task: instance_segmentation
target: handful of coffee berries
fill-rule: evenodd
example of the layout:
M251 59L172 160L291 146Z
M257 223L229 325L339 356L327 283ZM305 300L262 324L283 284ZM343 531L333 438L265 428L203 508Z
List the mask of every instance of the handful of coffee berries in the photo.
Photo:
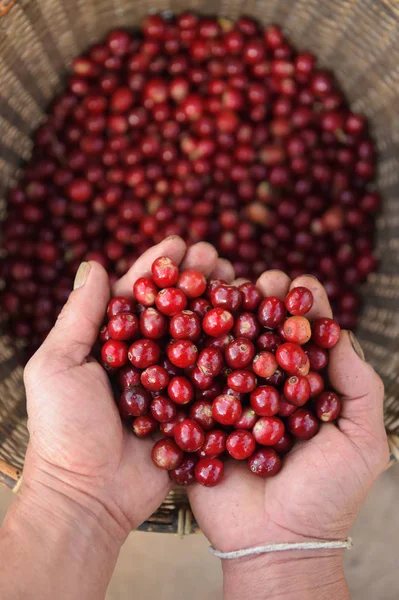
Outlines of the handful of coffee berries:
M121 417L139 438L162 434L152 449L152 460L160 468L168 470L173 481L181 486L196 482L212 487L221 480L224 471L223 458L230 457L236 460L247 460L249 468L256 476L269 477L278 473L281 467L281 457L290 451L296 440L308 440L317 434L321 423L336 420L340 414L341 402L337 394L328 388L326 369L329 349L337 343L340 335L340 326L331 318L320 318L311 323L305 316L313 306L312 291L303 287L293 288L283 301L275 296L264 297L254 284L247 282L236 287L221 280L206 280L201 272L191 269L180 272L178 267L169 257L160 257L152 263L151 276L138 278L133 287L133 298L115 297L110 301L107 311L108 322L101 330L102 362L119 391L116 400Z

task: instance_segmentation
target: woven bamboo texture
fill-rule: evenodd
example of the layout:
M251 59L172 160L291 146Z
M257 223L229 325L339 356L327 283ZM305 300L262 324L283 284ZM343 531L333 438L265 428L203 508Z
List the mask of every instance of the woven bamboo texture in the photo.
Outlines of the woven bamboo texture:
M321 64L334 70L354 109L367 115L371 122L379 153L378 185L384 197L383 213L378 222L377 253L380 261L378 270L363 287L364 309L357 334L368 358L383 378L386 387L385 420L393 457L399 458L399 116L399 3L394 0L235 0L37 0L0 0L0 221L6 214L6 189L18 178L23 161L29 157L32 145L30 134L43 120L46 107L55 94L62 89L64 76L75 56L116 26L136 26L147 12L170 11L177 13L187 9L206 14L217 14L235 19L242 14L253 16L265 24L278 23L299 48L311 50L318 56ZM0 480L13 488L21 475L28 438L21 364L17 345L0 332ZM177 490L172 492L159 510L141 529L188 534L196 529L184 492Z

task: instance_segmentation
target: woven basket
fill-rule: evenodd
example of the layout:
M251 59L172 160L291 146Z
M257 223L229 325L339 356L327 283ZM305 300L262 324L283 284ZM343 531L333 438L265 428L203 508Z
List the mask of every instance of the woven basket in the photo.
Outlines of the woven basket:
M0 219L4 218L6 189L18 178L20 166L29 157L32 145L30 134L42 121L46 107L55 94L62 89L64 76L73 58L90 44L100 39L114 26L136 26L147 12L170 10L177 13L186 9L236 18L241 14L248 14L263 22L280 24L294 43L317 54L321 63L333 69L356 111L364 112L371 121L379 152L379 187L384 197L383 215L378 221L377 252L380 260L378 273L371 275L363 289L364 305L358 336L368 358L383 378L386 386L385 420L393 458L399 458L399 119L399 2L393 0L219 0L93 0L0 0ZM20 354L17 344L4 335L0 336L0 480L14 489L21 475L28 438ZM196 529L184 492L177 490L172 492L157 513L142 526L143 530L188 533Z

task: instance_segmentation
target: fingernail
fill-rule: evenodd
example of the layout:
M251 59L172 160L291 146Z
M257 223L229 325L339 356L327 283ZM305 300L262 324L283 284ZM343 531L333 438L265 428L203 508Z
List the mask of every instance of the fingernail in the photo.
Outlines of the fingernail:
M352 346L355 352L361 359L361 360L365 361L365 355L363 350L359 342L356 337L353 333L352 331L348 330L348 335Z
M74 282L74 286L73 289L75 290L80 288L86 283L91 267L90 263L86 262L82 262L79 267L76 274Z

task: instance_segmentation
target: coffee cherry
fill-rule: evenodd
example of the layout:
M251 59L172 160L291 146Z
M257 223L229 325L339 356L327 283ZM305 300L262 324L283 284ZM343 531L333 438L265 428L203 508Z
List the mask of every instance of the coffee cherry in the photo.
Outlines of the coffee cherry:
M286 381L284 385L284 394L287 400L292 404L296 406L302 406L309 400L311 391L310 385L307 377L299 375L295 376L292 376L288 379Z
M118 380L120 385L122 389L140 384L141 371L135 367L129 364L128 363L118 371Z
M288 342L279 346L276 352L276 359L280 367L292 375L306 375L309 371L309 361L303 349L299 345Z
M340 328L338 324L332 319L328 318L319 318L314 321L312 329L312 339L314 343L318 346L322 348L331 348L335 346L339 339L340 333Z
M185 486L195 483L195 471L196 459L192 457L188 456L183 459L180 465L176 468L169 471L170 478L178 485Z
M200 458L214 458L223 453L226 449L227 433L223 431L214 429L205 434L205 440L199 453Z
M177 287L189 298L196 298L204 294L207 285L205 277L202 273L198 271L193 269L188 269L190 270L183 271L180 275L177 282Z
M151 413L153 417L157 422L162 423L167 423L172 421L176 416L177 411L176 406L170 399L165 396L159 395L154 398L151 403L150 407Z
M284 321L286 314L284 303L280 299L276 297L269 297L262 300L258 310L258 318L260 323L265 327L272 329L274 329Z
M240 369L248 366L251 362L255 354L255 348L252 342L247 339L238 337L231 342L230 342L225 350L225 358L227 365L233 369Z
M266 417L270 417L278 413L280 406L280 395L274 387L268 386L260 386L251 392L250 397L250 402L251 406L257 415Z
M294 440L292 436L286 431L285 430L283 437L273 446L273 450L275 450L279 455L283 455L287 453L291 450L294 445Z
M236 312L240 308L242 301L242 295L240 291L237 287L223 284L220 284L211 291L210 296L210 300L213 307L217 308L222 308L232 312Z
M167 320L157 309L150 307L142 311L140 315L140 323L139 321L141 335L149 339L156 340L162 338L166 334L167 330Z
M167 387L169 380L169 376L167 372L164 368L159 365L155 365L147 368L141 374L141 382L143 386L147 389L152 392L156 392L164 389Z
M319 423L315 416L308 410L304 408L300 408L288 418L287 427L294 437L301 440L306 440L310 439L316 435L319 429Z
M175 403L180 404L187 404L193 399L194 395L194 391L193 387L191 383L186 377L180 376L176 376L171 379L168 385L168 395Z
M284 323L283 332L284 330L284 337L287 342L293 342L302 345L309 341L312 335L310 323L305 317L301 316L294 316L288 318Z
M310 398L314 398L323 392L324 388L324 381L322 377L318 372L311 371L305 376L308 382L310 387Z
M217 376L221 371L224 365L224 362L222 354L217 348L212 347L208 347L203 349L200 353L198 358L197 365L198 369L206 376L213 377Z
M120 296L118 296L111 299L108 305L107 310L107 315L109 319L121 313L127 313L125 312L131 313L134 309L134 300Z
M270 448L264 448L255 452L248 460L248 464L251 472L260 477L267 478L275 475L281 470L281 460L276 452Z
M191 419L185 419L185 420L177 424L174 430L174 437L177 444L183 450L187 452L196 452L202 447L205 437L203 430L197 422Z
M252 455L255 450L256 446L255 440L252 434L248 431L240 430L236 430L229 435L226 441L226 450L234 459L238 460L242 460L246 459Z
M199 317L192 311L188 310L184 310L179 312L170 319L169 330L171 337L177 340L187 340L196 341L199 337L201 333L201 325Z
M141 304L146 307L153 306L158 292L158 289L151 279L147 277L138 278L133 287L133 293L136 300Z
M242 406L240 400L233 396L225 394L223 394L215 398L212 405L212 414L215 421L224 425L232 425L241 417L242 411Z
M109 322L107 327L110 337L115 340L126 340L134 338L138 332L139 328L139 323L136 315L128 312L124 312L118 314L111 318Z
M224 465L219 459L215 458L201 458L197 463L195 467L195 477L197 482L207 487L212 487L218 484L222 477L224 472Z
M178 267L170 258L166 257L160 257L153 262L151 269L152 279L155 284L160 288L166 288L171 287L176 284L179 276L179 272Z
M341 409L341 402L337 394L333 392L329 391L325 391L316 398L316 413L319 419L324 422L330 422L336 420L339 416Z
M313 305L313 301L314 301L312 292L308 289L301 286L294 288L290 291L285 300L285 304L287 311L293 315L297 315L302 316L309 312Z
M278 364L275 356L272 352L264 351L257 354L253 360L252 366L254 373L260 377L267 378L272 376L276 372L278 368Z
M128 353L128 357L131 363L136 367L140 369L145 369L157 363L160 357L161 351L157 343L151 340L141 339L133 343L130 347Z
M140 385L136 385L125 389L122 394L118 402L118 408L122 418L136 417L144 415L148 412L151 401L151 394Z
M163 314L170 317L182 311L186 308L187 302L186 297L182 291L176 288L166 288L159 291L155 299L155 303L158 310Z
M195 364L197 359L198 351L196 345L192 342L188 340L178 340L170 343L167 349L167 355L170 362L179 368L186 368L191 366Z
M219 308L213 308L205 314L202 323L202 327L206 334L215 337L219 337L228 333L232 329L234 322L233 316L229 311Z
M244 394L249 393L254 390L257 384L257 380L255 376L251 371L242 369L240 370L236 370L230 373L227 378L227 382L230 388L237 392Z
M251 431L257 443L266 446L272 446L280 440L284 433L284 424L279 418L275 417L260 417Z
M155 465L161 469L170 470L176 469L183 461L184 454L180 447L171 439L162 439L155 444L152 450L152 459Z
M103 363L113 368L121 367L127 363L128 355L128 348L126 344L121 341L109 340L103 345L101 353Z
M189 414L190 418L197 422L205 431L209 431L215 427L215 421L212 414L212 402L208 400L203 399L195 402L190 406Z
M147 415L138 416L133 420L132 427L133 431L137 437L142 438L147 437L156 432L158 428L158 423L152 416L147 414Z

